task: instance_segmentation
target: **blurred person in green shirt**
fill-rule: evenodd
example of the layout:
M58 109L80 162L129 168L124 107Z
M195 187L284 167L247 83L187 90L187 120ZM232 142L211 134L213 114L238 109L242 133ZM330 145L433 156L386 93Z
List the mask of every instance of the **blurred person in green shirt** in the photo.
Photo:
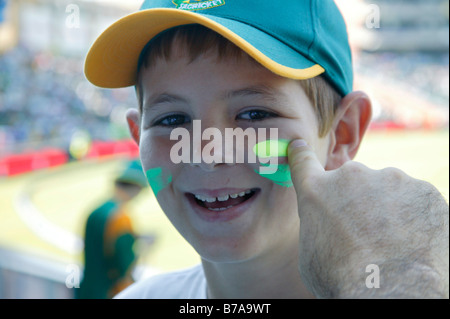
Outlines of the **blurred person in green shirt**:
M128 212L127 204L140 193L147 184L139 161L131 161L128 166L115 181L114 196L92 212L87 220L85 234L85 262L84 275L80 287L75 296L80 299L105 299L110 298L128 286L133 282L132 272L136 259L133 248L136 238Z

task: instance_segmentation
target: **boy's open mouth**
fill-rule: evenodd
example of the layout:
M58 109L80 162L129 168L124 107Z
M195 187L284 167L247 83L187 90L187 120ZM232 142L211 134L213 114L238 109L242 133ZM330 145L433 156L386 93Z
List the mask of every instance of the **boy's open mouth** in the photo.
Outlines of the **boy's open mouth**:
M195 194L189 193L188 195L200 206L208 209L212 211L217 212L223 211L241 204L245 202L256 194L259 190L258 188L254 188L243 191L239 193L229 194L217 197L209 197L202 195Z

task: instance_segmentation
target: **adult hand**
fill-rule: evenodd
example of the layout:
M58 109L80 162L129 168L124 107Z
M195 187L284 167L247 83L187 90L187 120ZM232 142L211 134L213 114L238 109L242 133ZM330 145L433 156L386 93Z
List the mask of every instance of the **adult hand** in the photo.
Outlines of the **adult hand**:
M288 156L293 182L297 193L300 222L299 271L304 282L317 297L328 298L449 298L449 206L435 187L426 182L415 179L396 169L372 170L357 162L349 161L338 169L330 171L325 171L312 149L301 140L296 140L289 145ZM373 270L379 271L379 289L366 284L366 280ZM370 271L366 272L368 265L376 265Z

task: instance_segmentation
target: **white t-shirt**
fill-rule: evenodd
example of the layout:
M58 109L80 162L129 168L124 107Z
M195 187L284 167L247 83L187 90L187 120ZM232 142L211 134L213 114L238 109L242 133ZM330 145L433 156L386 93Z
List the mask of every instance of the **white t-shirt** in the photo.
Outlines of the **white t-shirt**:
M155 275L149 278L136 282L114 297L118 299L207 299L207 282L201 264L184 270L176 271L164 274Z

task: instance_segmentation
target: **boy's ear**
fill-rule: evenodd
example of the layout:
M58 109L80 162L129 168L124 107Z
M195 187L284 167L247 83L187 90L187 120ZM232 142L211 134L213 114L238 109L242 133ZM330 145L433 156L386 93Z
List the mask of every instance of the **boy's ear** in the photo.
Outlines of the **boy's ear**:
M140 116L138 110L134 109L129 109L126 113L126 117L129 129L131 136L135 142L139 145L140 137Z
M348 161L353 159L356 155L363 137L369 125L372 113L372 106L369 97L363 92L356 91L349 94L343 98L337 110L330 135L330 141L326 169L331 170L338 168Z

